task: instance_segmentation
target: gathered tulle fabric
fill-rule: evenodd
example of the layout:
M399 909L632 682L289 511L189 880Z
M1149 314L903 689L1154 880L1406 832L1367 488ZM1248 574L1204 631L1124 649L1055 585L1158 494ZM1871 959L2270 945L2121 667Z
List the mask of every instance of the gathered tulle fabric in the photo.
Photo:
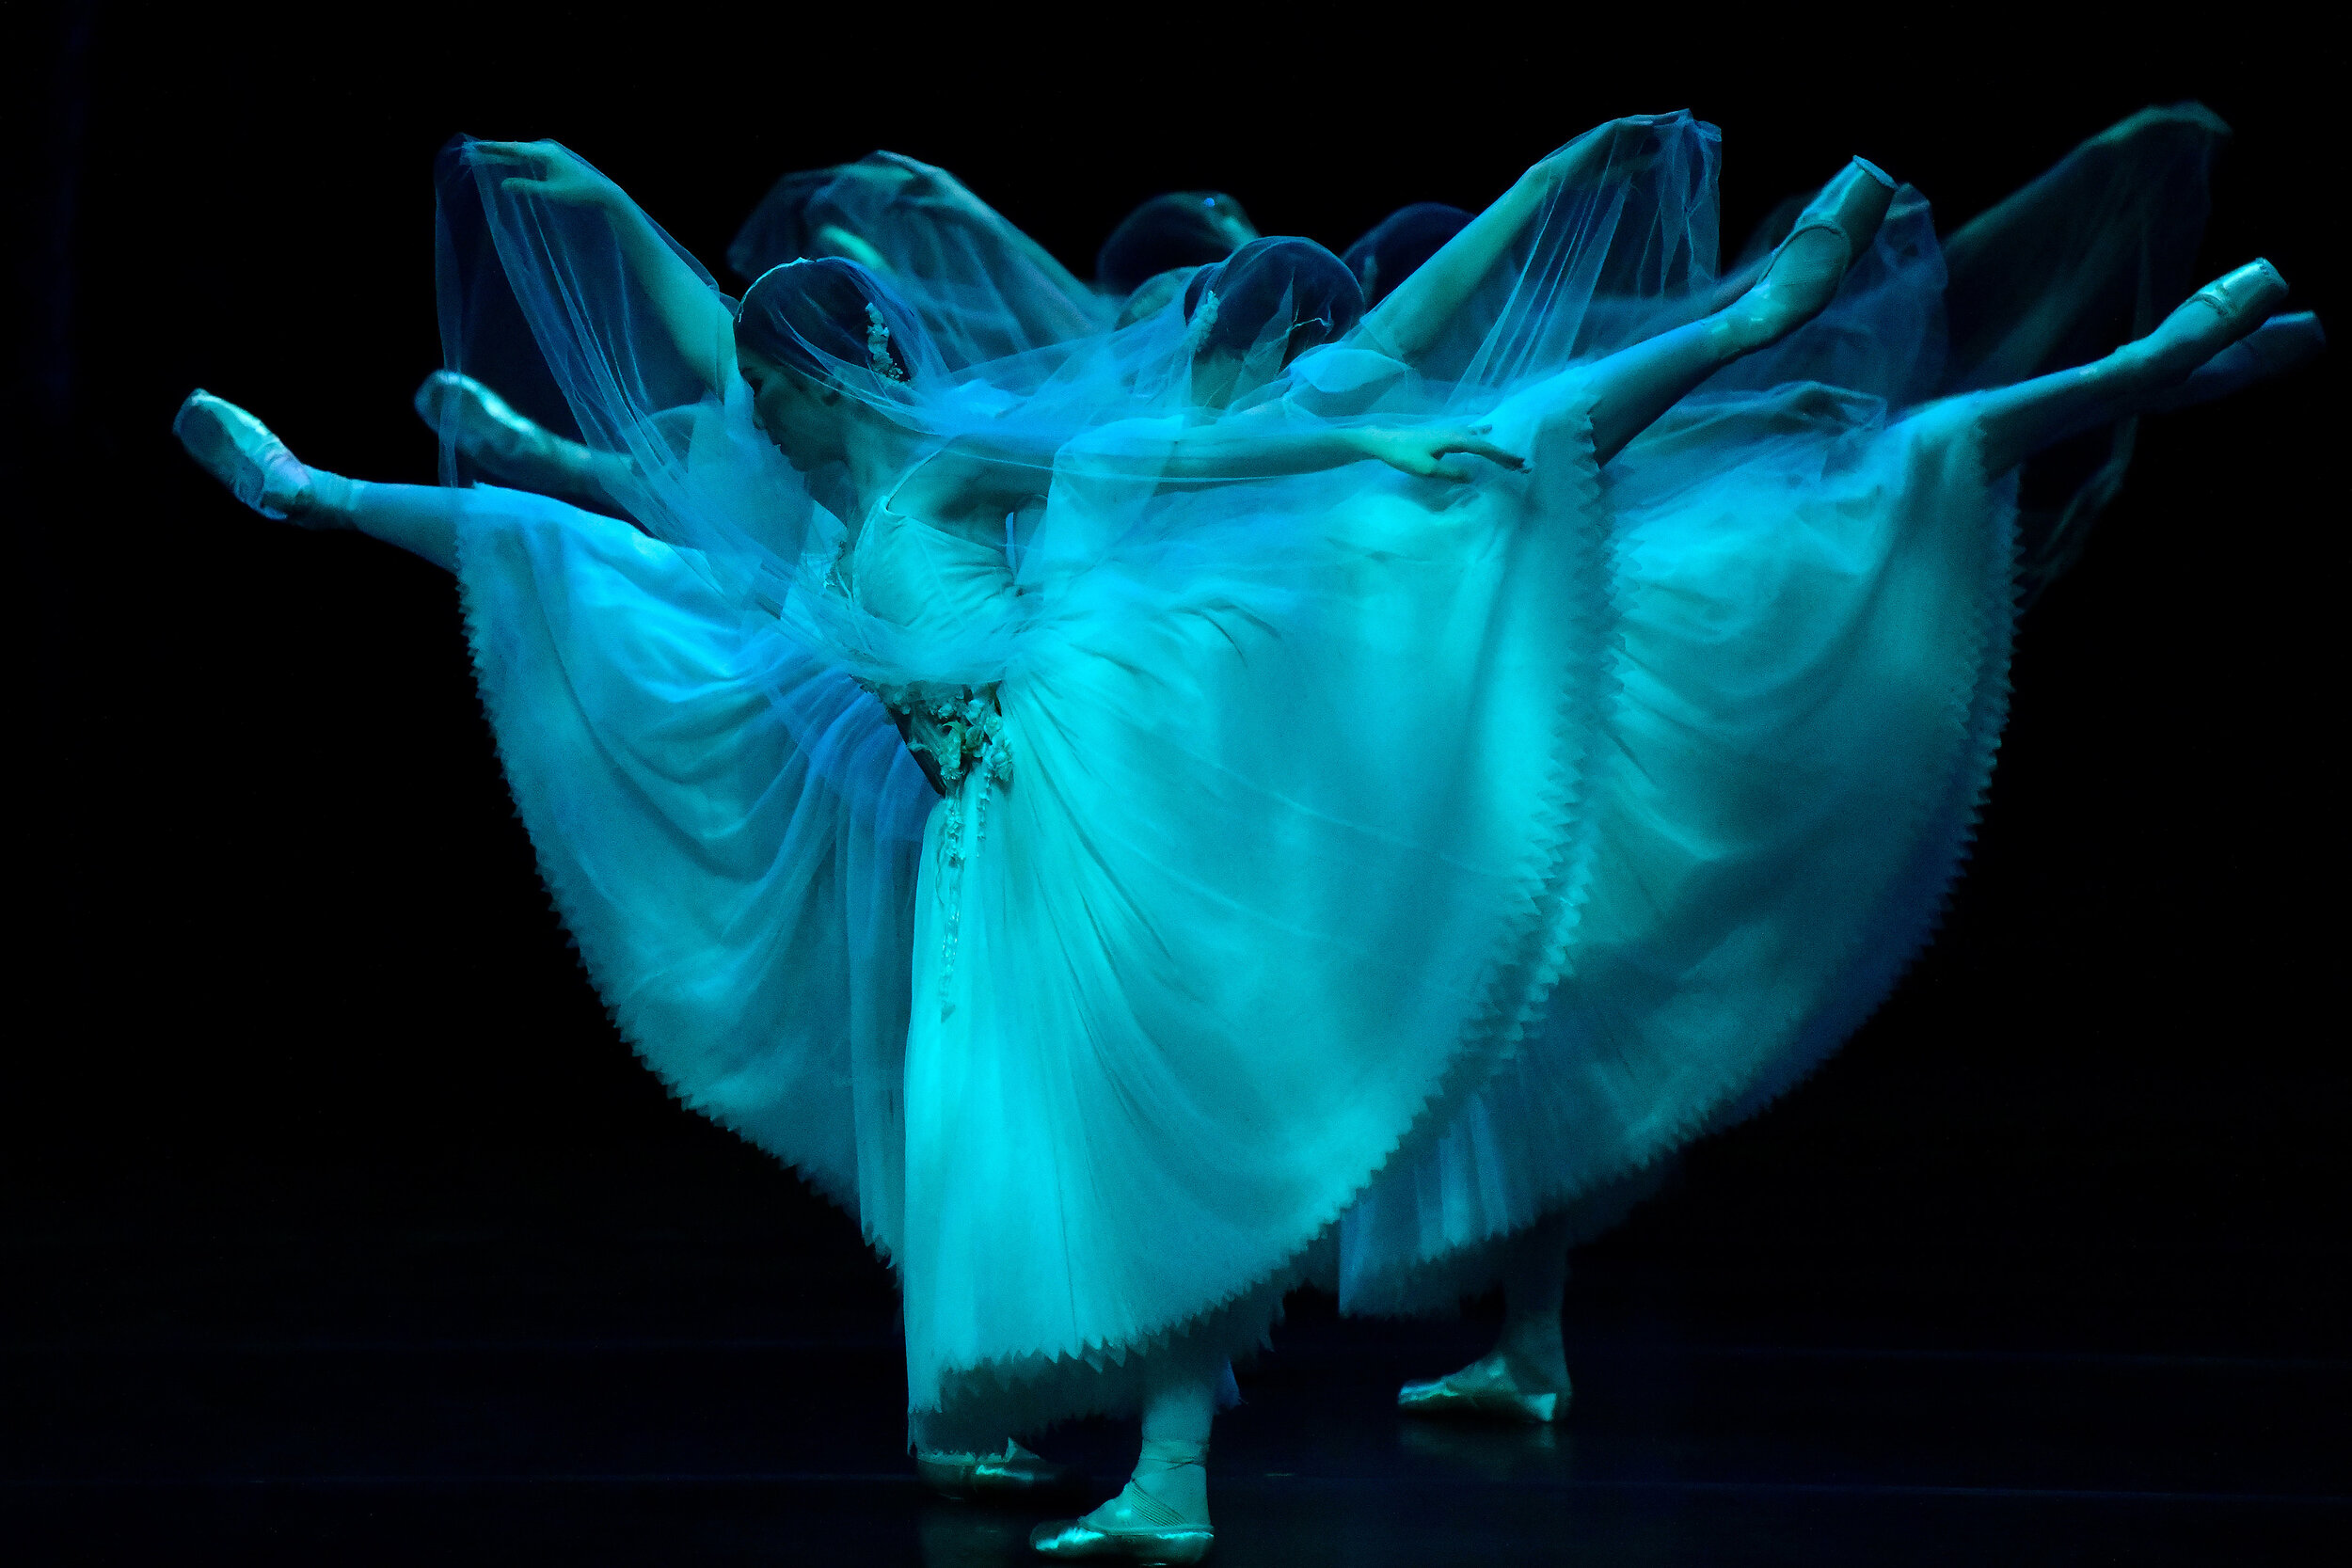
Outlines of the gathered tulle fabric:
M1596 357L1702 311L1715 280L1715 132L1667 116L1553 194L1427 350L1406 363L1374 321L1282 364L1318 302L1299 289L1229 288L1268 311L1233 348L1249 384L1221 416L1190 405L1207 281L1124 325L967 360L919 281L887 276L875 319L909 355L904 377L881 372L860 338L802 345L915 455L968 441L1036 467L1041 500L977 535L849 500L841 474L793 472L755 427L746 390L705 391L658 328L602 214L519 195L457 148L443 167L443 323L458 365L516 324L581 440L627 459L626 523L485 486L469 498L458 566L483 687L519 808L596 982L634 1045L677 1092L850 1204L903 1284L911 1398L930 1431L999 1441L1005 1428L1130 1402L1157 1351L1252 1348L1291 1283L1337 1275L1351 1306L1394 1310L1454 1286L1514 1228L1564 1205L1619 1202L1661 1152L1783 1084L1867 1010L1925 932L1961 851L1998 729L2012 602L2010 500L1981 475L1969 404L1943 402L1943 263L1923 202L1908 193L1824 318L1719 378L1600 470L1587 420ZM1476 419L1533 465L1450 485L1367 464L1279 478L1170 466L1196 431L1290 433ZM876 694L987 710L988 751L936 796Z
M1346 469L1263 486L1244 511L1232 494L1164 498L1133 525L1119 553L1075 571L1043 549L1021 579L1055 629L1025 647L1000 689L1010 780L974 770L933 819L919 895L908 1066L906 1309L911 1386L924 1392L1026 1381L1166 1336L1239 1298L1295 1282L1318 1237L1408 1137L1514 1048L1555 979L1590 850L1581 784L1609 630L1593 594L1601 564L1589 435L1572 402L1548 424L1537 468L1454 497L1431 483ZM858 593L915 557L880 513L852 556ZM1075 480L1057 488L1057 506L1079 510Z
M1872 1009L1924 938L1960 858L1992 760L2003 709L2012 599L2009 499L1984 483L1967 407L1943 404L1889 427L1872 401L1814 388L1692 405L1610 468L1620 632L1607 761L1593 777L1596 854L1570 966L1539 1035L1513 1055L1438 1139L1385 1171L1342 1228L1342 1306L1355 1312L1438 1311L1493 1282L1495 1241L1631 1180L1697 1134L1737 1118L1803 1073Z
M476 670L505 769L549 888L616 1022L650 1066L689 1106L789 1161L813 1185L866 1221L867 1238L886 1255L898 1246L892 1219L901 1211L903 1140L897 1135L917 857L935 795L879 701L851 679L719 597L675 551L627 525L534 495L485 486L467 491L457 569Z
M2019 519L2015 479L1981 487L1965 393L2084 361L2145 330L2187 293L2218 120L2192 105L2134 117L1939 245L1924 199L1906 188L1829 312L1778 346L1731 365L1628 448L1608 469L1623 632L1609 766L1596 776L1601 853L1574 964L1536 1048L1520 1052L1418 1158L1395 1163L1345 1223L1338 1283L1346 1310L1375 1313L1443 1312L1497 1282L1506 1238L1563 1212L1582 1239L1681 1144L1753 1115L1810 1072L1875 1008L1930 934L1966 849L2006 714L2006 656L2015 612L2061 571L2121 482L2131 432L2096 433L2026 476L2046 501ZM1799 197L1766 223L1741 261L1759 262L1794 223ZM1756 810L1763 785L1802 788Z
M1106 326L1118 304L1100 295L946 171L894 153L877 152L850 165L785 176L746 220L728 249L729 266L748 283L769 269L803 258L836 257L860 262L883 277L918 313L944 362L960 369L1086 337Z

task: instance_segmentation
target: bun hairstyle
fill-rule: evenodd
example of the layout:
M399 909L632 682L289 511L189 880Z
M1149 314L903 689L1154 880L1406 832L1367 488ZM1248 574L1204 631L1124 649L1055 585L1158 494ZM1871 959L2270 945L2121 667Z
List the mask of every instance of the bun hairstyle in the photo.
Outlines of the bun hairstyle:
M1397 210L1348 247L1343 259L1361 288L1367 308L1375 305L1472 220L1470 212L1444 204L1424 201Z
M1218 192L1183 192L1160 196L1139 205L1117 226L1099 250L1094 270L1097 286L1106 292L1126 295L1153 276L1175 269L1220 261L1258 235L1248 217L1234 198Z
M1194 352L1221 351L1247 357L1258 353L1271 358L1270 370L1279 370L1307 349L1336 340L1356 325L1365 311L1362 294L1346 264L1314 241L1281 236L1252 241L1220 264L1202 267L1186 285L1183 309L1193 329Z
M738 349L820 380L844 378L845 372L865 372L882 384L903 385L932 367L928 339L914 314L876 276L859 264L836 257L790 261L763 273L745 292L735 313L734 331Z

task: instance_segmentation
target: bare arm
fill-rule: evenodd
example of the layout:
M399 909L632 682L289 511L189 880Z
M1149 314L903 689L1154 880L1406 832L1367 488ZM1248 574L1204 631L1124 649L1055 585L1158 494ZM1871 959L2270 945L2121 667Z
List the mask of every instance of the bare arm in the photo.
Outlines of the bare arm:
M947 171L902 154L884 151L872 156L906 172L909 177L908 194L915 198L932 201L968 224L1009 242L1056 289L1073 301L1088 300L1092 293L1043 246L1024 230L1000 214Z
M1394 427L1354 426L1267 431L1245 417L1190 428L1177 437L1160 472L1165 480L1181 483L1252 479L1321 471L1368 460L1382 461L1408 474L1462 482L1471 477L1469 468L1441 461L1452 452L1475 454L1516 469L1521 461L1472 428L1461 425Z
M1182 485L1200 485L1323 471L1364 461L1379 461L1413 476L1464 483L1473 477L1470 468L1446 457L1467 452L1516 470L1523 460L1489 440L1483 427L1457 425L1322 427L1305 430L1276 429L1244 416L1187 429L1170 440L1141 438L1132 453L1135 478ZM966 437L925 460L893 493L893 508L939 520L983 515L993 519L1044 497L1053 482L1057 451ZM1088 460L1116 471L1122 455L1117 449L1097 446Z
M687 263L638 207L612 182L555 143L475 142L476 155L517 168L501 182L504 189L530 194L557 204L592 207L602 214L615 237L626 266L650 298L664 327L684 361L708 388L723 392L736 375L732 322L714 287Z
M1645 135L1660 117L1635 116L1610 122L1528 169L1516 183L1406 279L1367 316L1361 328L1377 346L1410 363L1426 350L1481 281L1558 189L1604 168L1621 142Z

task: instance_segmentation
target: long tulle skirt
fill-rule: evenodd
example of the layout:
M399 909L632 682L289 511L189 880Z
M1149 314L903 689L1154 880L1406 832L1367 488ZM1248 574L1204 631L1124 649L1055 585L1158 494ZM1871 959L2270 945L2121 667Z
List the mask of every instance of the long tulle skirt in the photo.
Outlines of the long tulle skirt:
M1295 1282L1335 1275L1352 1309L1400 1310L1447 1304L1514 1230L1563 1207L1620 1199L1668 1149L1769 1098L1858 1023L1925 935L1959 860L1999 733L2016 589L2011 491L1982 474L1973 401L1943 399L1943 261L1922 202L1906 194L1827 317L1703 388L1601 471L1593 461L1580 368L1477 404L1534 466L1455 487L1365 467L1185 495L1117 495L1073 444L983 622L1019 628L991 656L1010 764L933 794L882 706L787 579L822 509L778 479L737 400L628 424L654 532L707 541L711 554L512 491L467 492L458 572L486 708L549 886L619 1026L685 1103L740 1132L851 1210L903 1286L912 1401L936 1440L984 1440L1068 1413L1129 1406L1157 1354L1248 1351ZM509 215L498 254L520 291L618 308L626 289L565 281L608 241ZM531 320L577 405L634 327L575 327L550 306ZM1711 132L1682 124L1692 190L1660 210L1711 217ZM913 531L895 566L920 604L952 549Z

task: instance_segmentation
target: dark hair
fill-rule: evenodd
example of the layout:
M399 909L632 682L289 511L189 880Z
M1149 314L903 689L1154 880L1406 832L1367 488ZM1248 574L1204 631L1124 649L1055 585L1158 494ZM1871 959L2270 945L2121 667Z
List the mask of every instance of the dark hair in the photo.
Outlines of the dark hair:
M931 366L929 341L914 313L873 273L854 262L835 257L787 262L761 275L746 291L735 314L734 332L738 348L822 380L832 376L845 365L871 371L889 382L903 382Z
M1220 264L1201 268L1187 284L1183 305L1187 323L1194 319L1207 294L1216 294L1216 317L1201 338L1200 347L1247 356L1271 327L1287 334L1281 363L1286 364L1304 350L1340 338L1363 316L1362 293L1344 263L1319 244L1303 238L1277 237L1251 241ZM1287 309L1287 322L1276 320Z
M1375 305L1472 220L1470 213L1449 205L1423 201L1396 210L1348 247L1342 259L1361 288L1367 308Z
M1258 234L1239 202L1220 192L1179 192L1156 197L1136 207L1113 230L1097 254L1095 282L1104 290L1125 295L1152 276L1170 270L1222 261Z

